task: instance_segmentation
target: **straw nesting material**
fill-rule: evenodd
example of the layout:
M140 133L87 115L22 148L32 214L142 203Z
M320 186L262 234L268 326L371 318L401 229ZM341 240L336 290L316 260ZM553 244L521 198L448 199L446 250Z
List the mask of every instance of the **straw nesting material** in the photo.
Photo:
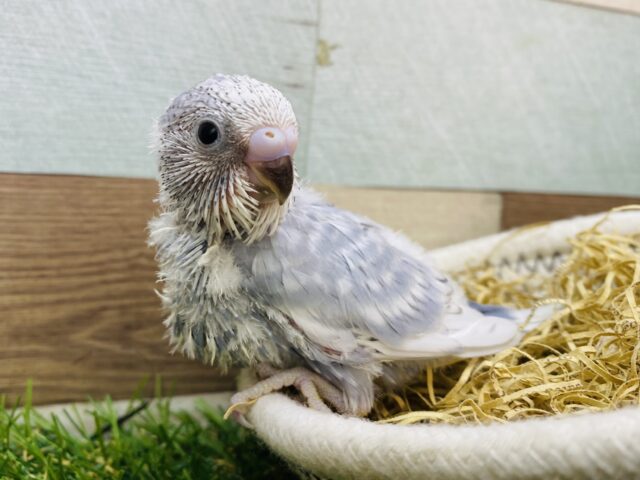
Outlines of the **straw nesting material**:
M457 275L470 299L481 303L528 307L541 303L556 302L564 306L559 312L525 336L520 345L492 356L461 361L445 367L427 368L423 378L401 391L385 393L375 407L374 419L390 423L410 424L420 422L458 424L494 421L503 422L515 419L566 413L599 411L640 403L640 381L638 375L638 353L640 343L640 235L628 236L605 233L598 229L604 220L569 240L572 249L565 262L550 276L539 273L517 277L506 275L487 261L478 266L471 266Z

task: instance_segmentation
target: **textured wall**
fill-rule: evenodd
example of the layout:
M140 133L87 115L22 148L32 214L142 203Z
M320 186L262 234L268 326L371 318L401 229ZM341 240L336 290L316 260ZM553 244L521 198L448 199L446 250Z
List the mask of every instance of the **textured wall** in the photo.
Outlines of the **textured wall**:
M336 46L331 55L332 66L317 69L309 168L310 177L328 183L477 188L634 193L640 192L640 17L538 0L478 0L389 2L385 0L362 0L347 2L322 1L320 36Z
M182 1L160 0L54 0L0 0L0 140L3 150L0 159L0 170L20 172L46 172L145 177L154 177L155 164L148 152L152 122L160 115L170 98L215 72L249 72L261 79L278 85L293 102L302 125L309 129L309 95L314 64L316 5L313 1L243 0L196 0Z
M442 0L389 2L382 0L293 0L281 1L167 0L61 1L0 0L0 145L0 171L153 177L155 165L147 150L150 126L170 97L216 71L246 72L280 87L294 104L303 130L303 146L297 160L301 173L312 181L336 184L583 192L637 195L640 185L640 17L544 0Z

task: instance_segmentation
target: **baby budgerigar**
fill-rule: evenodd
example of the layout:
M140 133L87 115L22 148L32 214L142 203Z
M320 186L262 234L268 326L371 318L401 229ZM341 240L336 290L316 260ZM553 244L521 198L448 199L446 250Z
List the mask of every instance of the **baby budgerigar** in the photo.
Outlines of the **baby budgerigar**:
M150 244L156 247L163 289L161 297L168 314L165 323L174 349L218 367L253 367L262 378L256 385L233 396L232 403L249 402L263 395L288 386L295 386L313 409L329 410L328 404L341 413L364 416L373 408L376 379L396 384L405 380L414 365L491 354L516 344L523 335L518 324L528 316L525 311L471 304L455 282L432 266L425 252L402 235L359 215L336 208L298 180L293 161L298 141L298 125L291 104L277 89L246 76L217 74L176 97L157 123L157 150L160 178L159 215L150 222Z

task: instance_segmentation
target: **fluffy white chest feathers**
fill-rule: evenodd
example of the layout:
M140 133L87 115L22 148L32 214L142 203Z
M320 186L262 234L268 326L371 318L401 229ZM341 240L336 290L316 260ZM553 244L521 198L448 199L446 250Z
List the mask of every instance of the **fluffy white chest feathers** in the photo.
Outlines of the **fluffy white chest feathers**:
M160 266L159 278L165 283L161 295L164 308L169 314L165 321L173 348L182 352L190 358L198 358L209 364L216 364L224 369L234 365L249 365L259 361L269 361L276 364L282 361L280 348L276 347L280 342L273 340L274 333L267 327L264 316L255 311L254 301L243 290L243 275L235 261L233 253L227 246L218 243L207 246L205 231L190 231L176 221L178 217L175 212L165 212L151 221L149 243L157 248L156 257Z
M208 274L208 278L206 286L208 292L212 298L229 297L238 295L241 287L242 275L239 269L235 264L233 254L226 247L215 244L208 247L207 251L198 259L198 265L204 268Z

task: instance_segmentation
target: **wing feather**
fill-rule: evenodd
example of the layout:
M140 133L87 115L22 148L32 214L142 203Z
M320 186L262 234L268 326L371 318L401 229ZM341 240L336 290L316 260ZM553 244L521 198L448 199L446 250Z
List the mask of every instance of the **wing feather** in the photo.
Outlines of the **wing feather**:
M413 359L469 355L475 352L496 351L497 347L514 340L514 322L493 317L485 322L483 315L469 307L465 297L455 283L432 267L424 251L402 236L359 216L333 207L309 191L300 190L284 221L274 235L254 244L235 247L236 259L248 273L245 288L261 302L288 315L316 343L334 349L338 346L346 353L364 347L371 350L380 360Z

